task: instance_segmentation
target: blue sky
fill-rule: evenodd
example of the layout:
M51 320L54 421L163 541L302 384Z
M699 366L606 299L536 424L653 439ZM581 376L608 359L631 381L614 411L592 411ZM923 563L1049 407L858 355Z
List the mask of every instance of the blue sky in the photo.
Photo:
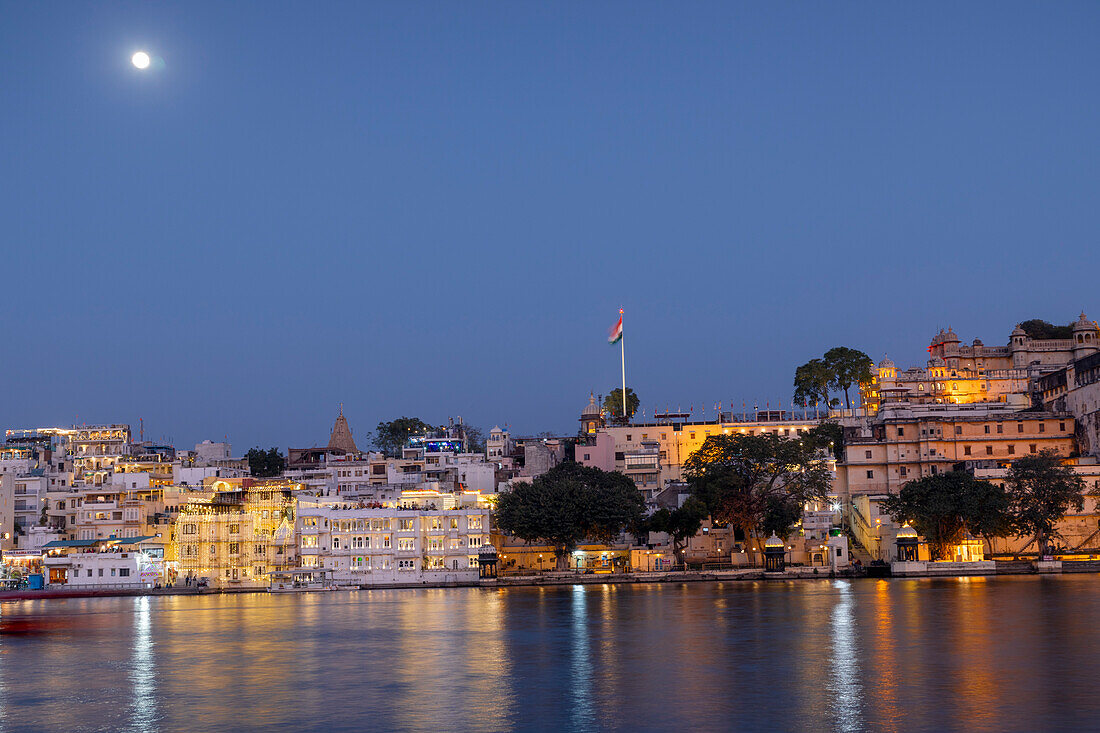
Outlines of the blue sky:
M988 344L1005 342L1014 322L1034 316L1066 324L1084 307L1094 319L1100 187L1100 5L1093 3L288 3L7 3L0 5L0 239L4 248L4 426L145 420L146 435L181 444L228 435L237 447L323 443L341 401L357 435L402 413L440 422L451 414L483 427L508 423L518 432L573 431L589 390L606 392L619 382L618 352L604 338L621 304L626 310L627 377L645 407L789 400L794 367L838 344L910 365L924 361L927 342L941 325ZM164 61L141 73L128 60L138 48Z

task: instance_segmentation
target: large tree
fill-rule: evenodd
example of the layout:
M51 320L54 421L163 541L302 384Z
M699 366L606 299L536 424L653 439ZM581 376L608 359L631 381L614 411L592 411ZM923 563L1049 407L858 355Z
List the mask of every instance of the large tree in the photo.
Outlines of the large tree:
M794 383L795 390L793 398L794 404L815 405L821 404L828 408L839 401L831 398L829 394L832 377L825 362L821 359L815 358L796 368Z
M568 554L584 539L589 538L605 543L611 543L624 529L639 524L644 505L643 497L629 478L618 472L608 472L571 462L560 464L529 482L516 482L511 491L498 494L495 516L496 524L501 530L528 542L543 542L553 546L559 570L568 569Z
M1057 326L1041 319L1030 319L1020 323L1019 325L1031 339L1043 340L1052 339L1072 339L1072 334L1073 324L1062 326Z
M704 504L712 519L720 524L729 523L743 531L751 551L751 541L754 531L769 529L785 536L797 517L792 518L791 507L797 507L799 516L806 502L826 500L830 484L830 473L821 457L818 443L806 436L790 438L769 433L760 435L725 434L708 437L701 448L691 455L684 464L684 474L691 487L692 494ZM793 519L785 528L784 519Z
M1005 486L1009 499L1012 519L1019 535L1032 537L1037 544L1040 557L1049 553L1051 539L1058 534L1055 527L1071 508L1081 512L1084 506L1085 481L1068 466L1064 465L1055 451L1047 450L1034 455L1021 458L1011 464L1005 480Z
M603 409L610 414L613 420L623 421L623 392L621 386L612 390L605 398L603 404ZM627 413L626 420L631 419L636 413L641 402L632 389L628 387L626 391L626 401Z
M964 538L967 532L988 538L1006 533L1009 527L1008 502L1004 488L961 471L952 471L923 477L906 482L897 494L891 495L882 502L882 509L899 523L907 522L927 541L933 560L941 560L950 558L950 548Z
M672 541L674 553L679 564L683 565L683 551L686 541L697 534L708 514L706 506L697 497L689 496L681 506L673 510L662 508L656 511L649 519L647 526L649 531L667 533Z
M256 447L247 452L246 457L249 464L250 474L255 477L271 477L278 476L285 470L286 462L285 458L277 448L273 447L266 451Z
M835 347L825 353L823 359L831 376L831 387L844 392L846 410L851 408L849 393L849 388L854 384L858 385L869 383L873 376L873 363L869 356L858 350L845 347Z
M410 437L417 435L426 435L436 429L418 418L404 416L387 422L379 422L374 432L373 439L374 445L385 454L393 456L399 456L402 449Z

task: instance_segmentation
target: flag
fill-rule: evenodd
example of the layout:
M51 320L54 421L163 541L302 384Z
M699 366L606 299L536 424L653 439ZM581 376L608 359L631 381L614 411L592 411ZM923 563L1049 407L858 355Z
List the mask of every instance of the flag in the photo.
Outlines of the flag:
M622 314L615 325L609 331L608 343L612 345L616 344L622 339L623 333L623 323Z

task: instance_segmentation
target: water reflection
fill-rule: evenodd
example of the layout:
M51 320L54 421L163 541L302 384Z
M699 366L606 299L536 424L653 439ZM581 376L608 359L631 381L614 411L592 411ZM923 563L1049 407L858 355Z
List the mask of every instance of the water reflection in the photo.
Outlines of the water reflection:
M589 621L587 613L587 590L585 586L577 585L572 590L571 637L571 663L570 667L571 683L570 708L571 722L575 729L583 729L590 726L592 722L591 690L592 680L592 663L589 646Z
M1005 730L1092 729L1100 715L1100 703L1088 683L1099 671L1100 632L1091 621L1100 611L1100 578L1068 577L749 583L351 592L347 593L110 599L4 604L0 616L0 727L5 731L74 730L237 730L245 728L312 730L591 730L595 729L806 730Z
M133 690L131 709L132 729L136 731L147 731L153 729L156 719L156 703L155 672L153 658L153 643L148 597L134 599L133 620L134 624L132 660L130 677Z
M838 592L838 598L832 612L832 651L829 689L832 696L831 705L836 730L847 731L857 731L862 729L862 692L853 605L851 581L837 580L834 584Z

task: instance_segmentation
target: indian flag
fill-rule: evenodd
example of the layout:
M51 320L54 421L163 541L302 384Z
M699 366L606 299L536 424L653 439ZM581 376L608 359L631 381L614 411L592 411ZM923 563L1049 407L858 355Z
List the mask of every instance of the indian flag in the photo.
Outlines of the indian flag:
M615 325L610 329L608 341L611 345L618 343L623 338L623 318L620 310L620 317Z

